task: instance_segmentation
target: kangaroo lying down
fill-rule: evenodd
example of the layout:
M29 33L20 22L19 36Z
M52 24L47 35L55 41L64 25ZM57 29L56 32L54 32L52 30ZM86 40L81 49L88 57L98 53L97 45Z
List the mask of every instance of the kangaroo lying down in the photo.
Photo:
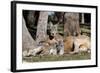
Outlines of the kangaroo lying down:
M83 35L76 37L74 40L74 46L75 44L74 52L79 52L84 51L90 53L91 47L91 45L89 37L84 35Z
M67 53L71 54L78 53L84 51L88 52L89 53L90 53L91 47L90 43L91 45L89 37L84 35L81 35L76 37L70 36L66 37L64 41L64 53L66 54Z

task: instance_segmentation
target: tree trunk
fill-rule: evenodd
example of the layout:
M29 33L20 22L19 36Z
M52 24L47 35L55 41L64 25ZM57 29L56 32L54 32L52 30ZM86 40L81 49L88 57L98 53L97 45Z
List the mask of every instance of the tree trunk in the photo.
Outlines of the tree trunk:
M41 11L39 17L37 27L36 42L38 46L39 42L44 41L46 37L47 32L47 28L48 16L48 12L45 12Z
M81 22L83 25L85 21L84 18L84 13L82 13L82 18Z
M65 12L64 19L64 36L71 36L69 35L75 36L80 34L80 30L79 21L79 13L75 13L67 12L66 14Z
M24 18L22 18L22 48L24 52L24 50L33 49L35 45L35 42L29 32L26 26L26 24Z

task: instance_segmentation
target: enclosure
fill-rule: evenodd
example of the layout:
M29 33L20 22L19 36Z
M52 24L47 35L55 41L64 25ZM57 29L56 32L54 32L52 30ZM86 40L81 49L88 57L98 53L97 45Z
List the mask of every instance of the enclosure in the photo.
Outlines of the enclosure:
M23 59L23 63L24 61L29 62L38 62L53 61L74 60L82 60L91 59L91 50L89 53L88 50L78 51L80 52L71 53L75 50L75 46L77 46L77 44L81 44L76 48L79 48L80 50L80 46L82 49L90 49L91 39L91 14L89 13L82 13L68 12L64 12L46 11L40 11L28 10L24 10L22 11L23 15L22 14L23 19L22 24L23 22L22 31L22 41ZM89 41L89 46L88 48L86 41L84 44L81 40L82 44L79 43L79 42L76 44L74 44L74 40L75 42L77 38L83 40ZM83 37L84 35L85 37L84 39ZM88 39L85 38L87 38L88 36Z

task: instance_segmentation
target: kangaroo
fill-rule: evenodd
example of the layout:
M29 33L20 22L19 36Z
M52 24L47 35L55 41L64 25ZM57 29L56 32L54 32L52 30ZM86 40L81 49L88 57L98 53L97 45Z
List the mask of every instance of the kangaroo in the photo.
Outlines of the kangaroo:
M69 36L65 38L64 43L64 53L66 54L67 53L71 54L78 53L84 51L88 52L89 53L91 49L91 47L90 43L91 45L89 37L84 35L79 35L81 36L74 36L76 37L72 36Z

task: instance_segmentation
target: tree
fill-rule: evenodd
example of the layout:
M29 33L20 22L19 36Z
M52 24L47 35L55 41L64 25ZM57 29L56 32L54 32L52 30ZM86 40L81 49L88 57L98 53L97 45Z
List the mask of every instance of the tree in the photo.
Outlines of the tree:
M24 52L24 50L33 49L35 46L35 42L29 32L26 26L26 24L24 18L22 18L22 48Z
M84 24L85 22L84 17L84 13L82 13L82 18L81 23Z
M71 36L69 35L75 36L80 34L80 30L79 21L79 13L76 13L66 12L64 16L64 35L67 36Z
M31 35L34 40L36 40L36 33L37 29L35 28L37 28L37 24L39 15L39 11L27 10L23 10L23 16L25 20L26 24L26 26Z
M36 40L37 45L40 43L38 42L44 41L46 39L47 33L47 28L48 16L48 12L41 11L39 17L37 27Z

